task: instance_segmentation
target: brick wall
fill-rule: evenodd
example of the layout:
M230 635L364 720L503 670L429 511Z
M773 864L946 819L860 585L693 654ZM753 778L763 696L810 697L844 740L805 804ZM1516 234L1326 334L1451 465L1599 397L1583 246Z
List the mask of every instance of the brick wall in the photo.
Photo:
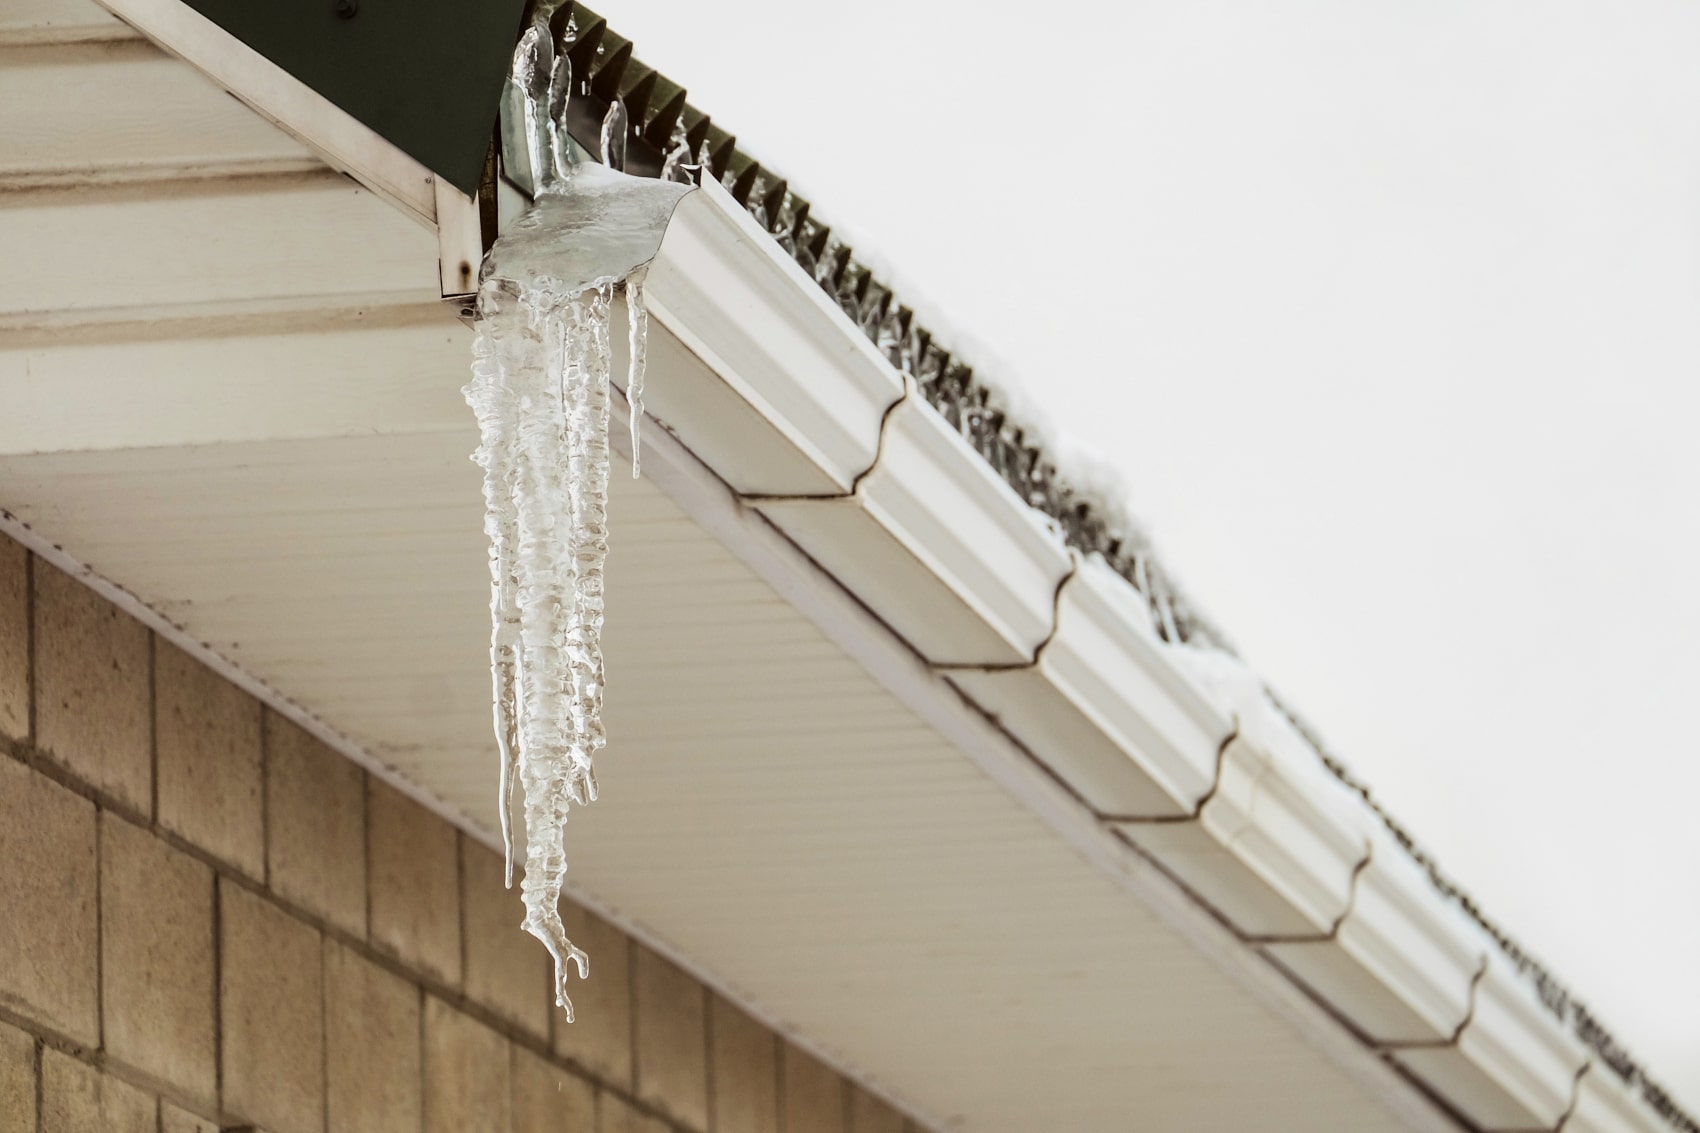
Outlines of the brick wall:
M0 1133L192 1133L229 1128L289 1133L912 1133L920 1127L755 1021L674 965L580 907L562 908L571 936L593 956L592 980L574 984L579 1022L569 1025L551 1003L551 975L545 950L517 928L523 912L495 854L236 688L77 582L0 535Z

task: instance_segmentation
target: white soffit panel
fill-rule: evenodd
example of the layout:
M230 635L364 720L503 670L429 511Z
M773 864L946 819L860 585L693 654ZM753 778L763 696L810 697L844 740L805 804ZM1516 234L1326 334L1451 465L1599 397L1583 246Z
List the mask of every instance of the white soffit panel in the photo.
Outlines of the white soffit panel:
M37 312L52 311L62 323L148 316L162 305L231 305L343 297L351 303L377 296L433 297L437 292L436 247L432 237L374 196L337 174L321 172L177 182L166 193L147 183L67 192L43 189L0 194L0 244L15 263L33 267L0 274L0 323L35 323Z
M280 172L323 168L320 162L299 142L264 121L197 72L165 56L144 39L119 40L9 49L16 66L0 62L0 149L0 182L14 188L96 180L165 176L192 168L202 176L221 170ZM104 98L110 82L125 87L129 96L114 102ZM100 82L86 81L98 67Z
M329 166L347 173L424 225L434 225L437 217L436 180L430 171L308 86L180 0L101 0L102 4L172 54L189 61L216 83L235 94L261 115L311 147Z

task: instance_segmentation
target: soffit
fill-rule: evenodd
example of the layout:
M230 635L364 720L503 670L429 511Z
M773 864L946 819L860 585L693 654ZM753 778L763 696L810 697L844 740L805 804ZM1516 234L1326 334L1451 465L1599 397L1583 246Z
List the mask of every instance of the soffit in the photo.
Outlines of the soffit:
M62 115L48 145L1 171L0 240L28 268L0 282L0 505L490 835L495 774L487 704L486 579L471 417L458 398L470 355L467 332L438 305L435 240L378 199L325 170L219 91L80 4L35 0L0 27L0 81L23 100L0 103L6 128L49 110L69 83L91 107L161 97L155 144L113 136L99 115ZM760 1011L923 1113L967 1129L1403 1129L1382 1103L967 758L651 482L615 478L609 584L609 750L600 770L605 794L570 830L574 885ZM691 357L662 343L652 385Z

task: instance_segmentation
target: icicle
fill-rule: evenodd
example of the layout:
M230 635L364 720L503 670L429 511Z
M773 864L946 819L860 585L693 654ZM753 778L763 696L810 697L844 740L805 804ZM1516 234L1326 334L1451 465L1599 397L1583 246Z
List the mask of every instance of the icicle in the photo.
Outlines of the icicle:
M692 185L623 175L628 118L620 99L611 104L601 130L603 165L573 159L564 119L574 79L566 48L553 52L545 25L526 29L510 79L502 112L523 128L504 132L518 152L503 158L535 175L535 204L509 225L486 259L479 296L472 379L463 391L478 420L491 577L492 704L500 766L497 805L511 887L517 838L512 819L516 783L524 807L523 927L542 941L554 960L556 1001L572 1020L567 984L571 968L586 977L589 958L566 937L557 906L566 876L565 829L569 808L596 800L595 758L607 743L602 714L605 675L601 641L608 542L611 310L617 287L624 281L629 315L630 368L627 382L635 477L643 399L647 322L643 295L644 269L655 256L672 212Z
M557 908L566 870L564 828L569 805L590 803L597 795L592 758L607 742L601 720L602 688L603 565L607 554L609 319L612 279L568 294L493 279L482 287L474 376L465 393L479 421L482 442L476 458L484 470L493 594L492 669L498 744L502 757L500 796L505 840L511 849L510 795L516 773L525 798L526 858L522 889L526 911L524 927L543 942L556 962L556 1001L572 1017L566 986L569 963L585 978L588 959L566 936Z
M510 343L484 334L475 341L474 381L467 389L484 439L475 459L485 471L486 533L490 543L489 560L492 576L492 629L491 656L495 728L500 760L498 812L506 859L506 885L512 886L514 847L511 814L517 747L516 669L519 619L515 603L514 557L517 540L512 458L512 434L515 418L512 396L501 376L512 361L501 354ZM485 319L498 318L509 297L497 288L480 298Z
M501 765L498 804L511 884L514 836L510 814L516 777L524 798L526 853L522 890L526 912L523 927L542 941L555 962L557 1003L572 1017L566 982L571 967L584 979L589 959L567 938L557 909L567 867L564 829L569 807L594 801L598 792L592 761L607 742L601 711L605 678L601 641L608 535L610 316L617 280L609 274L567 290L548 278L518 281L502 276L500 253L491 260L497 269L481 288L473 378L465 392L480 425L481 445L475 458L485 472L486 527L492 583L492 697ZM633 437L638 427L646 345L641 266L628 271ZM520 243L505 250L517 276L557 233L519 225ZM617 175L580 166L566 180L596 186ZM571 261L544 256L564 268Z
M661 180L688 184L691 180L690 176L692 159L687 130L682 115L676 121L668 143L669 147L660 176Z
M553 48L546 30L531 27L522 35L515 59L514 76L523 86L526 110L525 130L529 152L530 168L539 180L547 177L550 169L553 128L547 117L549 101L549 83L554 63Z
M548 128L552 149L551 169L554 181L566 180L572 161L572 148L567 136L566 115L572 80L571 58L563 52L556 56L550 77L548 89Z
M648 317L643 294L646 269L641 268L628 275L626 282L626 295L628 314L629 365L626 392L628 402L631 451L632 460L631 471L634 480L641 476L640 440L640 425L644 410L643 397L646 365Z
M627 111L622 99L616 98L611 101L600 130L600 155L602 163L611 169L623 172L625 167L626 151Z

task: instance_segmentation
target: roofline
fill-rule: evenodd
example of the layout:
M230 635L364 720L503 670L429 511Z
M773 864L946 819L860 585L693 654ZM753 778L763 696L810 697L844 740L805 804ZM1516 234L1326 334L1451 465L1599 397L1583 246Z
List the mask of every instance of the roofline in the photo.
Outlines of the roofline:
M683 90L633 62L628 42L616 38L588 74L589 99L643 96L637 130L653 142L667 113L697 115L690 127L725 155L725 185L710 180L683 201L649 278L652 312L715 372L715 380L649 399L677 436L648 419L669 492L740 555L764 545L754 567L853 655L1101 867L1134 889L1219 962L1257 991L1356 1074L1385 1091L1389 1065L1474 1125L1481 1075L1545 1128L1588 1129L1585 1101L1610 1070L1638 1095L1617 1108L1700 1130L1551 977L1482 915L1299 724L1252 734L1227 723L1231 705L1199 688L1175 647L1221 640L1167 581L1130 522L1080 498L968 368L941 349L786 187L683 102ZM197 68L386 200L439 232L444 297L462 297L492 234L492 213L178 0L101 0L110 10ZM1366 986L1390 993L1420 1024L1444 1032L1446 1003L1467 1004L1452 1033L1430 1040L1376 1033L1387 1013L1360 994ZM1105 812L1106 790L1157 803L1157 812ZM1185 923L1201 906L1235 946ZM1294 995L1307 947L1329 954ZM835 579L849 602L822 598L821 577ZM1370 986L1339 975L1354 965L1375 977ZM1425 1129L1434 1110L1400 1106ZM1318 1029L1304 1002L1340 1024ZM980 723L965 731L959 709L971 704ZM1202 796L1181 786L1209 782Z
M1448 899L1364 797L1325 768L1308 739L1265 700L1264 714L1232 689L1202 685L1189 646L1166 641L1145 597L1099 557L1082 555L1006 484L965 438L932 412L913 377L899 374L722 185L710 181L682 200L645 285L652 314L714 372L687 389L652 387L647 399L669 433L749 510L762 517L909 654L899 667L886 649L874 656L856 619L819 615L820 595L779 588L880 679L1108 874L1128 886L1243 981L1315 1041L1319 1016L1337 1041L1323 1043L1349 1071L1390 1100L1388 1069L1400 1076L1395 1094L1438 1103L1398 1107L1419 1127L1560 1128L1577 1107L1584 1077L1609 1065L1548 1008L1535 982L1457 902ZM752 530L719 528L675 482L662 487L743 556ZM970 730L939 707L940 689L953 689L980 719ZM1176 893L1210 922L1208 933L1174 910ZM864 430L859 447L834 439L849 422ZM1634 1105L1647 1131L1662 1127L1645 1100ZM890 375L883 384L871 376L870 359Z

